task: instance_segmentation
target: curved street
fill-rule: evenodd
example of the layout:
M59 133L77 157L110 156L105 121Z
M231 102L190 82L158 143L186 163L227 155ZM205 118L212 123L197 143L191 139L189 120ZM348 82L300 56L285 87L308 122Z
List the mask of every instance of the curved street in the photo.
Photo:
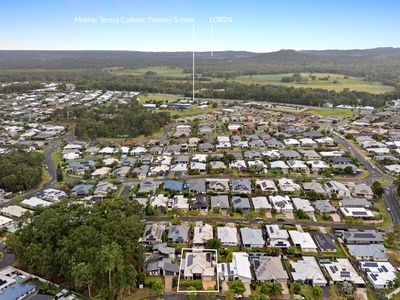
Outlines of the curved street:
M396 179L395 178L385 173L378 167L373 164L355 147L351 144L343 137L339 133L332 131L333 136L337 142L343 145L363 166L368 172L368 176L361 182L371 185L378 180L386 180L391 182L390 184L384 185L384 192L383 197L386 205L392 218L393 224L400 224L400 202L398 198L397 189L396 185L392 182Z

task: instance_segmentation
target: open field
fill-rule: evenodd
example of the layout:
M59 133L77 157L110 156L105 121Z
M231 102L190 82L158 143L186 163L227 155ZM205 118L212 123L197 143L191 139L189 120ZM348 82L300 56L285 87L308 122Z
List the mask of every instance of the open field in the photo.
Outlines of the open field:
M183 73L183 68L178 68L162 66L157 66L159 67L150 67L134 69L113 68L108 70L111 74L118 75L127 75L142 76L146 74L146 72L150 71L155 72L158 76L177 77L182 77L182 78L186 77L191 76L191 74Z
M393 87L374 82L373 83L365 82L362 78L330 73L313 73L312 75L318 77L314 80L311 80L309 73L301 73L301 76L309 78L308 83L281 82L282 77L289 77L293 75L291 72L286 74L277 74L255 75L247 75L234 78L233 81L248 84L266 84L279 85L298 88L319 88L337 91L337 92L342 91L347 88L351 90L363 91L376 94L393 91ZM328 80L322 80L322 78L328 78Z
M244 84L268 84L299 88L318 88L332 90L339 92L345 89L368 92L374 94L378 94L393 91L394 87L382 84L378 82L365 82L361 77L348 76L340 74L330 73L301 73L301 77L308 78L308 82L301 83L291 82L283 82L280 80L284 77L289 77L293 75L293 73L283 73L279 74L246 75L236 77L230 80L236 82ZM157 66L153 67L149 67L133 69L115 68L106 69L112 74L117 75L126 75L143 76L149 71L155 72L159 76L185 78L190 78L190 74L183 73L183 68L162 66ZM223 81L226 79L215 78L211 81ZM312 81L311 76L317 77Z
M150 94L140 94L137 96L137 100L142 104L147 102L148 101L161 101L166 102L171 101L175 101L179 99L183 98L178 95L162 94L154 94L148 93Z
M315 109L311 109L304 111L307 113L328 117L329 116L345 118L350 118L353 116L353 112L351 110L347 109L342 109L334 108L336 109L325 108L321 109L317 108Z

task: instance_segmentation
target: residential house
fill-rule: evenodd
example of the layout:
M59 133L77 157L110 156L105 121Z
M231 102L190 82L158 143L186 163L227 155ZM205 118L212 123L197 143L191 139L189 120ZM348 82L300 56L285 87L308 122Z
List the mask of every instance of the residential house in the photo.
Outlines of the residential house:
M178 243L176 244L182 243L184 244L188 242L189 230L190 229L189 225L185 224L179 224L177 225L170 225L168 232L168 240L172 241L174 243Z
M315 258L312 256L303 256L302 260L295 261L291 263L291 264L293 270L291 274L294 282L298 282L302 284L310 284L314 287L317 286L321 286L323 287L327 285L327 281Z
M220 195L216 196L211 196L211 207L212 209L225 210L229 209L230 205L229 204L229 200L227 195Z
M302 232L293 230L289 230L289 234L293 243L296 247L300 247L303 252L317 252L317 247L315 243L310 234L311 233L306 232Z
M281 257L277 256L278 257L270 256L262 256L258 258L260 259L254 261L255 277L258 282L278 282L284 285L287 285L288 276L282 265L281 261Z
M162 224L155 223L153 224L149 224L145 226L143 237L139 239L139 243L140 242L144 244L153 244L151 245L163 243L162 242L162 236L166 228L166 226Z
M390 262L377 262L361 261L360 266L361 270L365 272L369 280L375 289L385 289L390 287L392 283L396 278L397 270Z
M238 237L238 233L236 227L232 226L219 226L221 227L217 227L217 236L223 246L236 246L239 244Z
M381 244L372 244L360 245L358 244L352 245L348 244L350 245L346 245L350 254L356 259L359 261L362 260L382 261L386 261L389 259L388 258L385 246Z
M245 283L251 284L252 277L251 268L249 258L249 254L245 252L232 252L232 263L222 263L218 264L217 269L218 277L222 280L239 280Z
M193 242L193 246L202 246L209 240L213 238L213 227L207 223L197 222L195 227L194 228Z
M257 229L244 227L245 228L240 228L240 232L242 240L242 243L244 247L256 248L263 247L265 246L265 242L262 231L261 229Z
M185 257L180 265L184 268L182 269L184 279L189 280L213 280L215 273L215 253L207 251L194 249L190 252L186 252Z

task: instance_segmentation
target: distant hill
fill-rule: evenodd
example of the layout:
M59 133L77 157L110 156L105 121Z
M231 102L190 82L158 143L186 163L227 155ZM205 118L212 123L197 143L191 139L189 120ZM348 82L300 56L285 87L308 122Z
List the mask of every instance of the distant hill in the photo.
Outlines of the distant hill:
M288 50L283 50L267 53L255 53L243 51L226 51L214 52L212 57L209 52L196 52L196 72L209 76L221 77L254 74L264 74L294 72L331 72L364 77L368 81L380 81L386 84L398 85L400 76L400 48L388 48L344 50L306 50L302 51ZM101 69L113 67L134 68L153 66L171 66L191 69L192 59L192 52L150 52L128 51L0 51L0 69Z

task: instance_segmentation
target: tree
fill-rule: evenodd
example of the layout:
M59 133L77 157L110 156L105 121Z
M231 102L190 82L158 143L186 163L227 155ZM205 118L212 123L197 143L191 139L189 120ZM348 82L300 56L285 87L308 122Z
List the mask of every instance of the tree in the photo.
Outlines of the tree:
M254 294L250 296L249 299L252 300L267 300L271 299L266 295L262 295Z
M211 249L215 249L217 250L221 248L221 241L219 239L215 238L208 240L205 245L206 248Z
M316 298L320 298L322 296L323 292L322 288L319 286L315 286L313 289L312 293L315 299Z
M294 294L300 294L301 290L301 285L297 282L293 282L292 285L292 289Z
M61 165L62 164L58 164L57 169L56 176L57 174L57 180L58 182L62 182L63 180L63 171Z
M372 186L372 190L374 194L377 198L381 198L384 192L384 190L381 183L379 181L375 181Z
M155 281L150 282L150 289L156 293L160 293L164 290L164 286L162 282L160 281L155 280Z
M91 287L93 280L93 274L90 265L85 263L77 263L72 266L71 273L75 287L79 289L85 287L83 286L87 286L89 300L91 297Z
M246 289L242 281L238 280L234 280L234 281L229 282L229 290L230 290L235 293L240 294L244 293Z

